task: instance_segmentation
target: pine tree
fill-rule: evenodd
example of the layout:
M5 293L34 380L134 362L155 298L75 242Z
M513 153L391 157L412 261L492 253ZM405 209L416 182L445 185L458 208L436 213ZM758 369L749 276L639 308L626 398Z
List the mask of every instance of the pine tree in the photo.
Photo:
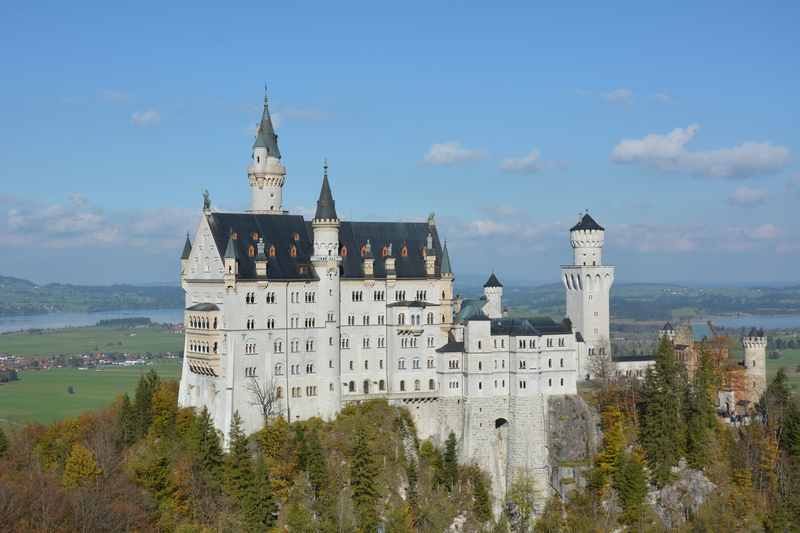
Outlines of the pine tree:
M492 520L492 512L491 499L487 485L487 481L480 469L476 468L471 471L471 482L473 494L473 506L472 510L475 517L479 524L485 524Z
M596 464L600 477L600 482L604 487L614 474L617 468L620 456L625 444L622 422L622 414L618 406L609 403L604 409L601 415L603 434L603 448L596 460Z
M319 500L322 490L327 484L328 479L326 461L323 452L318 433L314 429L306 439L305 452L305 470L308 474L314 495L315 500Z
M350 482L352 490L352 496L359 530L364 533L372 533L376 528L379 522L377 506L379 499L379 494L376 485L377 481L378 469L371 449L366 427L363 423L356 429L350 471Z
M117 414L117 429L119 437L119 443L124 446L129 446L134 443L136 438L137 424L136 416L128 394L126 393L122 396Z
M1 427L0 429L0 460L4 457L7 452L9 447L9 443L7 437Z
M454 489L458 480L458 469L457 446L456 438L454 433L451 431L445 443L445 450L443 458L443 478L445 486L451 491Z
M647 493L647 480L643 463L640 457L636 454L623 454L620 458L614 477L614 487L619 497L623 510L622 521L627 524L635 524L640 520Z
M253 482L252 473L252 463L248 447L248 439L242 429L242 422L237 410L233 416L229 437L230 441L229 452L225 459L224 468L225 477L224 478L226 491L234 499L241 502L249 490Z
M194 434L192 440L196 462L204 473L212 480L219 480L223 461L223 455L218 432L216 431L207 408L204 407L194 426Z
M245 496L243 504L246 524L251 532L264 531L272 527L275 522L274 513L276 509L267 467L263 458L259 456L257 460L251 486Z
M160 438L169 437L175 434L175 420L177 412L177 395L178 391L176 382L160 382L152 396L151 405L151 420L149 431L153 436Z
M414 533L417 531L414 526L413 521L413 515L409 503L401 503L390 508L387 514L385 528L386 533Z
M102 474L102 470L98 466L93 453L87 448L79 443L75 443L72 447L65 464L62 480L63 486L68 489L72 489L89 484Z
M648 369L643 387L639 406L640 412L640 433L639 438L655 483L661 487L672 478L671 469L684 454L686 441L683 404L686 396L685 391L686 385L685 374L682 367L675 357L672 344L666 339L661 339L655 365Z
M157 388L160 381L156 371L152 369L140 377L136 390L133 404L136 422L136 439L145 435L149 429L152 418L152 398Z

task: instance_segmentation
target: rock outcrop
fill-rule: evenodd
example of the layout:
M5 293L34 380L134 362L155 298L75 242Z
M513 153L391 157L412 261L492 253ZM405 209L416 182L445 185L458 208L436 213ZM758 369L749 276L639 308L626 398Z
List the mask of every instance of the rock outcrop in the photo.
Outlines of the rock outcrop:
M548 402L548 454L550 470L550 485L564 495L568 494L573 488L585 486L587 469L591 468L592 459L601 443L600 418L596 411L579 396L551 397Z

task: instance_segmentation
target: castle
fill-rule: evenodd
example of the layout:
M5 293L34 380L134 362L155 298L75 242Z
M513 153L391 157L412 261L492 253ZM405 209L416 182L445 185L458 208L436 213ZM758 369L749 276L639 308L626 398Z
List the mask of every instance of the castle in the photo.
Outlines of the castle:
M283 211L282 194L286 176L266 97L248 171L251 205L244 214L213 211L207 196L193 241L187 238L181 259L181 283L186 295L185 347L179 394L180 406L206 407L226 440L234 412L240 413L246 433L257 431L270 416L280 415L291 422L316 417L331 419L347 403L380 398L409 409L420 436L442 443L452 431L459 440L460 461L477 463L491 473L494 494L501 498L512 476L521 469L532 473L540 490L547 493L547 402L550 397L576 395L576 382L590 374L590 356L609 349L609 293L615 269L602 263L604 229L587 213L569 230L574 262L561 268L569 317L561 321L503 317L503 285L494 273L487 279L481 299L461 301L453 292L454 275L446 244L442 241L433 215L424 222L360 222L339 219L326 165L313 220Z

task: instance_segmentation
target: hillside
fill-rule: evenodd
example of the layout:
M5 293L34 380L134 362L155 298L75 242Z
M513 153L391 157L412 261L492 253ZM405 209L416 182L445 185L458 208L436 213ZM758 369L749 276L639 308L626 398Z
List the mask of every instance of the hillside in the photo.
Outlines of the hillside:
M38 285L30 281L12 277L0 276L0 316L16 316L64 311L73 312L85 312L163 308L180 308L183 303L183 293L179 286L138 286L125 284L106 286L55 284Z

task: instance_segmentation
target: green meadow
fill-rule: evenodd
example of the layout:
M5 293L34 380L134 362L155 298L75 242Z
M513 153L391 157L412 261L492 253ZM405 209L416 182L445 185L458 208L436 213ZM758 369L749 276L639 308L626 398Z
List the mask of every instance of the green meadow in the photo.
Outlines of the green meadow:
M796 393L800 394L800 373L799 369L800 363L800 349L785 349L781 351L781 357L778 359L767 359L767 380L770 381L781 367L785 368L788 379L790 385Z
M132 395L140 376L151 368L155 369L163 379L178 379L180 374L180 359L159 359L153 361L151 365L132 367L112 367L100 370L89 369L57 368L45 370L28 370L20 373L20 380L0 385L0 426L19 426L29 422L46 423L79 415L85 411L106 407L119 395L126 392ZM71 385L75 391L72 395L67 390Z
M67 355L92 352L153 353L180 352L183 348L183 335L173 333L159 326L135 328L113 328L91 326L46 330L42 330L8 333L0 335L0 353L9 353L16 356L47 356L63 354Z

